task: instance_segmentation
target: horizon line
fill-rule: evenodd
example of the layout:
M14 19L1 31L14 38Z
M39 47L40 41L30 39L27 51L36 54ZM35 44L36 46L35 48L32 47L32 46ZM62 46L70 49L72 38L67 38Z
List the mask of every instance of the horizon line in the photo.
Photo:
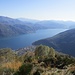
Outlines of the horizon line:
M0 17L4 17L15 19L28 19L32 20L45 21L50 21L48 20L52 21L50 20L55 21L64 21L75 22L75 20L66 19L68 20L62 19L39 19L33 18L21 17L14 17L6 16L2 15L2 16L0 14Z

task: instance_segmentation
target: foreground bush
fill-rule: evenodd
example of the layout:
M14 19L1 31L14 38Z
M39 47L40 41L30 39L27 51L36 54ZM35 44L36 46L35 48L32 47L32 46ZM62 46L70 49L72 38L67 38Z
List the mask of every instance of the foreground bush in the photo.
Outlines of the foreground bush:
M28 64L24 64L18 69L20 70L13 74L16 75L26 75L30 74L30 73L32 69L32 64L26 63Z
M37 46L35 50L35 56L39 59L43 60L47 58L55 57L55 50L52 48L48 48L50 47L43 45L39 45L41 46Z

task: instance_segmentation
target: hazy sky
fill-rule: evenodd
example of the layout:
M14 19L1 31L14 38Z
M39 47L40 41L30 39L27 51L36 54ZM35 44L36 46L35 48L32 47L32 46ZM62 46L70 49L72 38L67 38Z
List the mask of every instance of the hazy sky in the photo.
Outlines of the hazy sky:
M0 16L6 16L14 18L22 18L20 17L34 19L47 20L45 19L52 20L71 20L75 21L75 0L0 0Z

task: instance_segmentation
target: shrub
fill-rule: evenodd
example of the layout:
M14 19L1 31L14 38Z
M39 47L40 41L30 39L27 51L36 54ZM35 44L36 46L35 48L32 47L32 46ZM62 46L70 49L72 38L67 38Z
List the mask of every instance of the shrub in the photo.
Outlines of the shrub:
M49 46L39 45L41 46L37 46L35 50L35 56L40 60L45 60L43 59L47 58L55 57L55 50L52 48L47 47Z
M32 69L32 64L26 63L28 64L24 64L18 69L20 70L13 74L16 75L26 75L30 74L30 73Z

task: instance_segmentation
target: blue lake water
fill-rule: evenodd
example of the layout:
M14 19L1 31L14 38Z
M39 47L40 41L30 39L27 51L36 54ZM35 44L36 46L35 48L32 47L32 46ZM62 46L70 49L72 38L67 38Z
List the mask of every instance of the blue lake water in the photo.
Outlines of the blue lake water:
M38 30L34 33L26 34L13 37L1 38L0 39L0 48L10 48L15 49L22 48L27 46L31 46L33 42L38 40L46 38L51 37L59 33L67 30L68 29L47 29L43 30Z

